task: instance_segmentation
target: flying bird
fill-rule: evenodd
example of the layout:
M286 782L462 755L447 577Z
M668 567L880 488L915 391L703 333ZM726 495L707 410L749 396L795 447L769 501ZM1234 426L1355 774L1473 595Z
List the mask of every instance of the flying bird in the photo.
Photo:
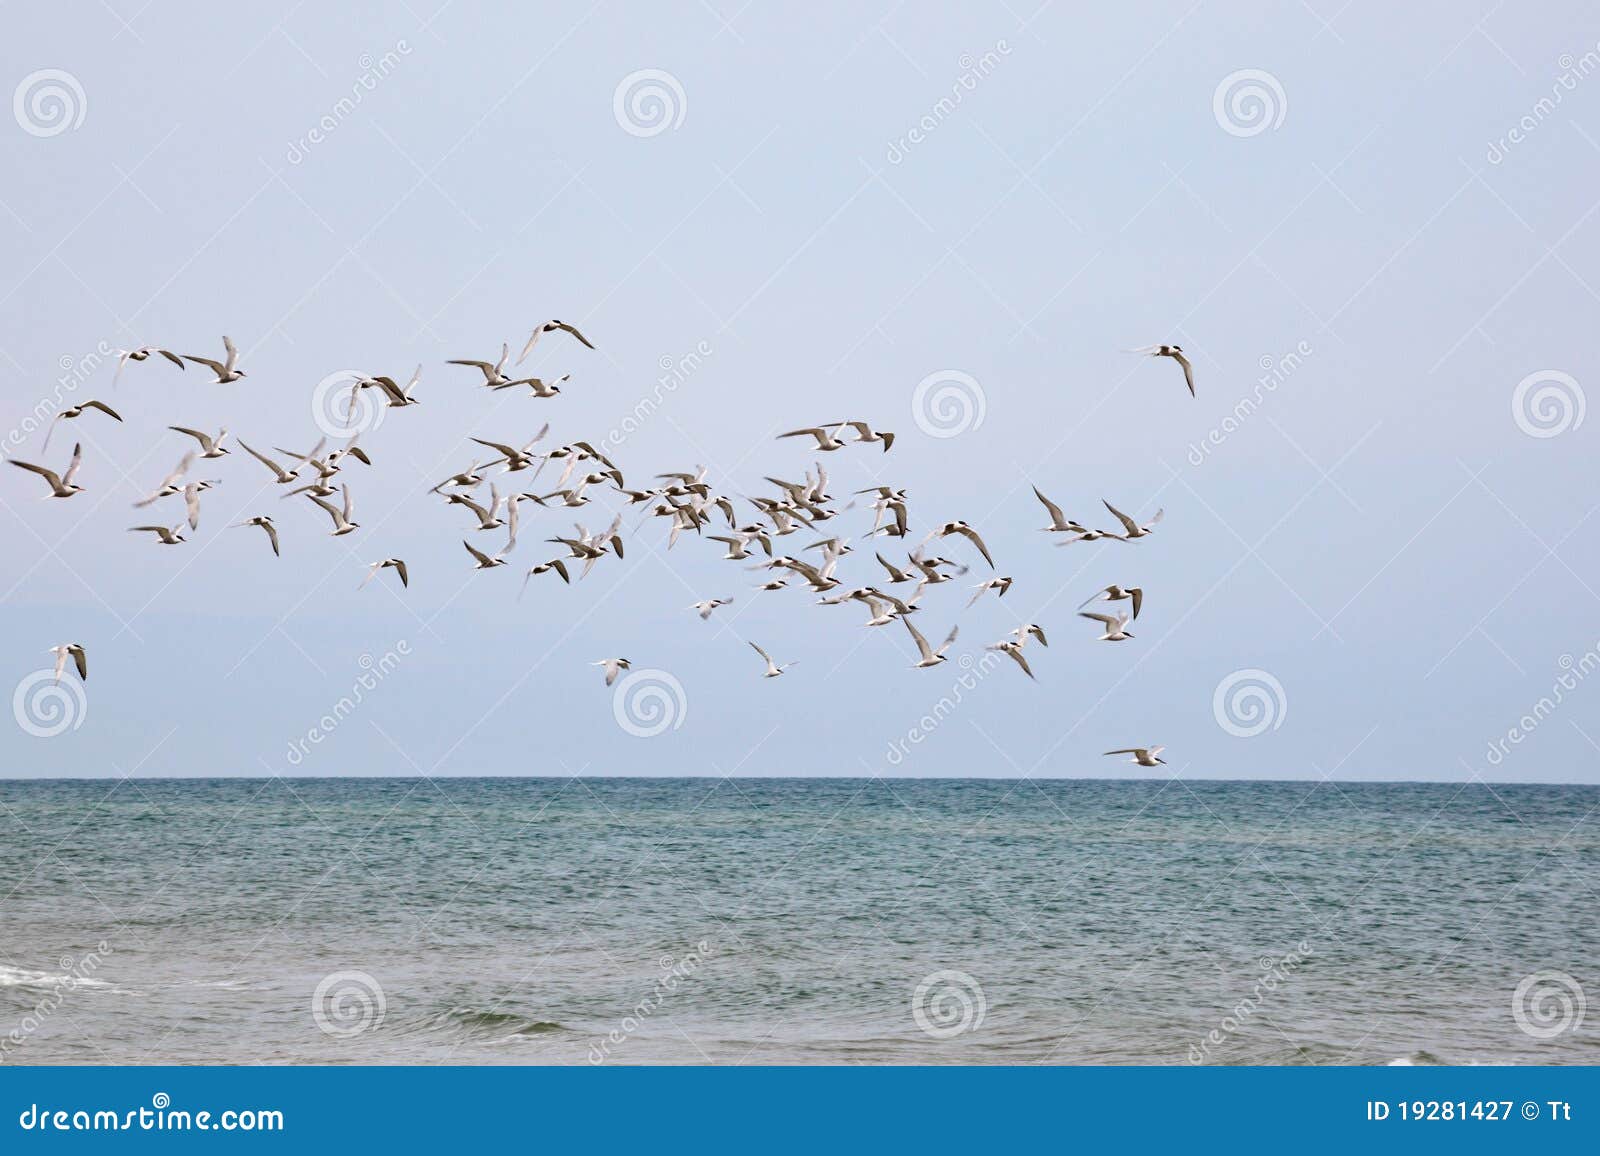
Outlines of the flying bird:
M44 478L51 488L49 497L68 498L83 491L83 487L75 484L74 479L82 461L81 442L74 446L73 455L64 474L58 475L53 471L41 466L16 459L8 459L14 466L27 470Z
M81 681L87 681L87 662L85 648L79 643L69 643L55 646L48 650L56 656L54 672L54 681L59 682L69 657L73 660Z
M1159 758L1159 753L1164 750L1164 746L1159 745L1146 748L1125 748L1104 752L1103 756L1123 754L1129 754L1133 756L1132 763L1146 767L1152 767L1165 764L1166 760Z
M992 557L982 539L966 521L958 520L946 523L930 533L924 544L936 537L945 537L955 534L961 535L974 544L989 565L994 568Z
M1155 357L1169 357L1176 361L1183 369L1185 380L1191 396L1195 396L1195 388L1192 365L1180 346L1173 344L1159 344L1129 351L1139 353L1145 353Z
M787 663L780 666L775 663L767 652L754 642L750 642L751 647L766 661L766 668L762 677L771 678L777 677L797 663L793 662Z
M298 478L299 465L292 471L286 470L275 461L254 449L240 439L236 439L241 447L272 471L275 476L277 484L288 484L294 482Z
M1141 588L1125 588L1116 584L1112 584L1088 598L1080 605L1080 609L1092 602L1099 600L1110 602L1132 600L1132 615L1134 619L1138 617L1142 603L1143 592Z
M1114 507L1107 501L1103 500L1103 504L1125 528L1124 540L1133 540L1147 536L1152 532L1152 528L1161 521L1165 509L1159 509L1149 522L1143 525L1139 525L1131 518Z
M187 540L181 533L182 523L169 528L162 526L138 526L130 528L130 532L150 532L157 535L160 544L169 545L175 545Z
M229 453L221 444L229 431L224 427L214 437L203 432L185 427L169 426L170 430L180 433L195 439L200 445L202 451L200 455L202 460L218 458Z
M975 592L967 604L969 608L977 602L988 590L993 589L997 590L997 597L1003 597L1007 592L1013 583L1013 579L1009 577L996 577L975 585Z
M376 575L385 568L394 568L404 587L408 587L409 583L407 565L403 559L391 557L372 563L366 576L357 588L362 589Z
M123 421L122 417L114 410L103 402L91 399L77 405L69 407L58 412L52 419L43 444L40 450L47 450L50 438L58 421L77 418L89 409L99 410L119 422Z
M160 485L148 495L134 503L136 508L142 508L150 505L161 498L176 495L183 492L183 481L194 460L194 453L186 452L175 469L168 474Z
M183 355L185 360L211 368L218 375L211 384L222 384L234 382L246 376L245 371L236 368L238 352L231 338L224 336L223 341L226 357L225 362L219 362L212 359L194 355Z
M233 524L230 528L257 526L264 530L271 544L275 556L281 556L279 537L271 516L262 515L253 517L241 523Z
M1096 640L1115 641L1122 641L1135 636L1124 629L1131 619L1125 614L1110 615L1080 611L1078 616L1101 622L1105 627L1105 632Z
M612 686L621 671L630 669L632 663L626 658L608 658L593 662L589 665L604 667L605 671L605 686Z
M1051 525L1041 529L1045 532L1062 532L1082 535L1087 529L1074 520L1066 518L1061 508L1043 494L1035 485L1033 490L1037 498L1045 507L1051 519Z
M1030 679L1036 679L1023 653L1023 643L1013 640L1006 640L989 646L986 649L1003 653L1011 657Z
M485 361L469 359L450 359L447 364L467 366L479 369L485 377L485 386L496 387L511 381L504 374L503 370L509 358L509 346L503 343L501 356L496 363L490 363Z
M909 616L902 619L920 653L920 660L914 664L914 668L925 668L934 666L946 661L944 654L957 637L958 628L954 627L937 650L931 648L926 638L918 631L909 618Z
M310 496L309 500L321 508L330 515L334 528L331 532L332 536L343 536L358 528L359 524L352 521L353 501L348 485L342 487L343 500L341 507L336 507L316 496Z
M113 377L113 385L115 386L127 361L143 362L153 354L158 354L174 364L181 370L186 368L183 358L176 354L167 350L148 346L144 346L136 349L118 351L118 365Z
M530 568L526 573L522 589L519 593L519 600L532 577L553 571L561 578L564 583L570 584L570 575L563 559L557 558Z
M892 431L874 431L866 421L847 421L842 423L834 423L838 428L835 433L842 432L842 426L848 426L854 429L858 435L856 439L856 443L882 443L884 452L888 452L892 445L896 436Z
M730 604L735 599L731 598L715 598L696 602L689 608L697 611L701 620L707 620L716 608Z
M818 427L808 427L791 431L778 435L779 439L804 436L811 436L816 440L818 450L826 452L845 448L847 443L839 440L838 436L846 423L838 423L833 427L828 428Z
M543 334L559 331L566 332L592 351L595 347L576 327L563 321L553 319L535 327L517 360L517 365L527 358Z

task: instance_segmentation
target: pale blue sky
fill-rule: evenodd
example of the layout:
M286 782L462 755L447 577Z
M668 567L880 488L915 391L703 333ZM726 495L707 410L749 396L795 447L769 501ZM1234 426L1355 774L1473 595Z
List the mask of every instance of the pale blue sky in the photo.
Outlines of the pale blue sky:
M61 359L144 341L208 355L233 334L250 377L227 387L157 364L100 370L72 395L111 400L128 424L85 417L52 440L53 465L85 437L84 495L55 503L21 470L0 475L5 693L69 638L89 645L92 669L82 726L46 740L0 726L0 774L821 774L1086 776L1126 772L1101 750L1157 741L1185 777L1600 780L1600 679L1581 683L1496 764L1486 754L1600 638L1600 519L1594 518L1597 418L1533 438L1512 417L1517 383L1554 369L1593 394L1600 231L1600 76L1585 72L1600 23L1584 6L1156 5L803 6L413 4L260 8L112 1L102 6L12 6L0 62L6 92L45 68L70 73L82 122L49 136L27 107L0 127L0 429L14 430L53 389ZM918 621L931 637L961 622L957 653L975 654L1019 621L1043 621L1053 645L1031 652L1038 684L1008 666L984 678L902 761L886 755L957 682L958 665L913 672L903 629L864 630L860 607L814 607L800 590L755 596L752 576L696 540L668 551L657 521L570 590L543 579L518 603L520 573L570 521L554 510L529 520L510 569L474 575L459 544L468 522L420 492L473 457L466 436L601 438L653 390L661 362L711 350L615 456L632 482L704 462L731 493L755 493L764 472L796 477L813 458L773 431L857 415L901 435L889 456L865 446L828 456L835 495L881 480L911 489L914 527L964 517L982 530L1014 590L963 613L966 585L931 591ZM260 446L310 444L315 383L346 366L405 376L423 361L422 407L392 412L366 440L377 467L349 467L363 530L334 540L320 511L286 502L242 453L221 462L196 540L170 551L129 533L137 487L153 486L187 447L165 425L226 426ZM534 367L574 376L559 400L484 392L444 358L483 356L550 315L580 322L600 352L548 339ZM615 653L673 673L688 703L681 727L647 740L623 732L592 660ZM1148 540L1052 547L1029 482L1092 523L1101 498L1166 519ZM982 426L943 440L920 431L910 408L917 383L943 369L971 375L987 403ZM1212 712L1216 686L1241 668L1267 670L1284 688L1280 725L1251 738L1228 733ZM644 68L675 78L682 121L651 137L629 134L613 114L617 85ZM1213 94L1241 69L1270 73L1281 121L1251 136L1224 131ZM1072 609L1113 580L1148 591L1135 641L1101 645ZM285 753L400 639L410 652L358 710L296 766ZM1190 451L1255 391L1262 364L1299 349L1301 363L1208 455ZM1177 368L1124 350L1176 339L1195 357L1200 397L1187 397ZM412 589L356 588L367 560L409 558ZM285 557L274 562L258 533L221 527L263 510L279 518ZM799 666L769 683L745 638ZM737 603L705 625L685 605L731 593ZM840 568L847 583L879 579L862 550ZM987 52L993 65L966 89L958 78ZM6 452L38 461L38 434ZM864 533L860 509L834 523Z

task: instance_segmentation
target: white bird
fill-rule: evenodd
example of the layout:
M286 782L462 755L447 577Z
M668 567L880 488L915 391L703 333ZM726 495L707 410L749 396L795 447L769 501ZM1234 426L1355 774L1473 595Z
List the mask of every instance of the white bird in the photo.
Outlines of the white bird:
M219 362L212 359L194 355L183 355L185 360L206 366L216 373L218 377L210 384L221 384L234 382L246 376L245 371L236 368L238 352L231 338L224 336L223 341L226 357L225 362Z
M363 588L376 575L384 568L394 568L402 583L402 587L408 587L409 583L407 565L403 559L391 557L372 563L366 576L357 589Z
M1100 622L1105 626L1105 632L1096 640L1115 641L1122 641L1135 636L1124 629L1130 620L1129 616L1125 614L1110 615L1086 612L1080 612L1079 616Z
M445 486L455 486L468 489L473 489L480 485L484 479L483 475L478 472L478 464L475 460L466 470L453 475L429 490L430 493L439 493Z
M772 554L772 546L770 538L766 533L758 531L752 532L740 531L733 536L707 535L710 540L728 545L728 551L723 556L723 560L745 560L752 556L748 551L749 542L756 541L761 545L770 558Z
M570 374L561 377L552 382L547 382L540 378L532 377L507 381L491 388L501 390L521 385L529 386L533 397L539 398L549 398L557 396L561 393L560 385L570 379Z
M58 475L53 471L41 466L16 459L7 459L15 466L37 474L44 478L51 487L51 494L47 497L68 498L83 491L83 487L76 485L73 480L81 464L82 457L81 442L74 446L73 455L64 474Z
M1025 645L1029 637L1037 638L1041 645L1048 647L1048 642L1042 627L1031 623L1015 628L1011 633L1018 646Z
M847 423L838 423L834 426L829 428L817 427L806 427L778 435L779 439L803 436L810 436L816 440L818 449L825 452L839 450L847 445L837 437Z
M218 458L231 452L221 444L229 432L224 426L215 437L200 431L184 427L168 426L170 430L192 437L199 443L202 451L200 455L201 459L211 459Z
M994 563L984 542L975 530L964 520L948 522L932 531L924 542L930 541L935 537L946 537L953 534L958 534L966 538L973 543L991 567L994 568Z
M707 620L715 609L732 603L733 597L727 598L715 598L696 602L689 608L697 611L701 620Z
M405 387L401 388L392 377L381 375L357 380L352 391L352 405L356 392L364 388L378 387L383 392L390 407L401 407L420 404L419 400L411 396L412 391L419 382L423 366L419 364Z
M535 327L517 360L518 365L525 360L543 335L550 332L563 331L574 337L582 344L591 350L596 347L574 326L563 321L553 319Z
M1165 509L1159 509L1149 522L1143 525L1139 525L1131 518L1114 507L1107 501L1103 500L1103 504L1125 528L1126 532L1122 537L1130 541L1147 536L1152 532L1152 528L1161 521Z
M889 562L880 554L874 554L878 562L888 571L890 584L918 581L916 574L906 570L901 570Z
M88 409L96 409L106 414L119 422L123 421L120 415L106 404L100 401L91 399L77 405L69 407L58 412L53 418L47 431L46 437L41 447L42 451L48 449L48 445L56 424L59 420L74 419L80 416Z
M501 356L496 363L490 363L485 361L469 359L453 359L446 362L450 364L474 367L483 373L486 386L493 387L501 385L509 381L503 371L509 358L509 349L508 344L503 343Z
M113 386L117 382L124 367L128 361L143 362L153 354L158 354L174 364L181 370L187 368L181 356L167 350L154 347L145 346L134 349L116 351L118 355L118 365L113 378Z
M589 665L604 667L605 671L605 686L612 686L621 671L630 669L632 663L626 658L608 658L593 662Z
M920 660L914 664L915 668L931 667L946 661L944 654L957 637L958 627L954 627L937 650L932 649L927 640L912 623L908 616L902 619L920 652Z
M309 496L309 500L321 508L331 516L334 528L331 532L332 536L343 536L358 528L359 524L352 521L353 501L349 486L342 486L343 499L341 507L336 507L316 496Z
M997 591L997 597L1003 597L1013 583L1012 577L996 577L975 585L975 592L967 604L969 608L979 600L988 590L993 589Z
M874 431L866 421L846 421L841 423L831 423L841 428L835 432L842 432L842 426L848 426L854 429L858 435L856 439L857 443L882 443L884 452L888 452L892 445L896 436L892 431Z
M154 532L158 537L160 544L173 545L186 541L185 537L181 534L182 522L178 525L169 528L162 526L139 526L130 528L130 532Z
M1159 753L1164 750L1164 746L1157 745L1147 748L1125 748L1104 752L1103 756L1123 754L1129 754L1133 756L1132 763L1146 767L1152 767L1165 764L1165 760L1158 757Z
M1092 602L1099 600L1110 602L1126 600L1132 600L1132 615L1135 620L1138 616L1142 605L1143 588L1124 588L1117 584L1113 584L1097 592L1080 605L1080 609Z
M271 516L262 515L253 517L241 523L233 524L230 528L257 526L265 531L270 541L275 556L281 556L279 537Z
M1159 344L1129 351L1139 353L1145 353L1155 357L1169 357L1176 361L1183 369L1185 380L1191 395L1195 395L1192 365L1180 346L1173 344Z
M255 450L240 439L236 439L239 445L255 458L270 469L275 476L277 484L288 484L293 482L298 478L299 465L292 471L284 469L272 459Z
M73 660L81 680L87 681L87 662L85 648L79 643L69 643L55 646L47 651L57 656L54 671L54 680L59 683L69 657Z
M1012 658L1030 679L1036 679L1023 653L1023 646L1021 642L1010 640L1006 640L986 647L987 649L1003 653Z
M186 484L182 491L185 500L187 520L192 531L198 530L200 514L200 505L199 494L211 488L218 483L214 481L197 481Z
M532 577L553 571L557 573L564 583L570 584L570 574L563 560L557 558L530 568L526 573L523 586L519 594L520 599Z
M134 503L136 508L143 508L164 497L173 496L183 492L183 480L194 460L194 453L186 452L177 466L152 493Z
M488 530L497 528L505 524L499 514L505 501L491 482L491 500L487 508L466 495L455 492L445 495L448 503L461 505L469 509L479 520L479 530Z
M752 647L765 661L767 665L762 677L771 678L779 676L786 670L793 666L796 662L786 663L780 666L775 663L767 652L753 642L749 642Z
M868 607L871 616L864 625L872 628L889 624L899 616L899 612L891 609L889 602L868 591L861 596L859 600L864 602Z
M1045 507L1051 518L1052 525L1042 528L1044 532L1063 532L1077 534L1082 534L1086 532L1086 528L1074 520L1066 518L1061 508L1043 494L1035 485L1033 489L1037 498Z

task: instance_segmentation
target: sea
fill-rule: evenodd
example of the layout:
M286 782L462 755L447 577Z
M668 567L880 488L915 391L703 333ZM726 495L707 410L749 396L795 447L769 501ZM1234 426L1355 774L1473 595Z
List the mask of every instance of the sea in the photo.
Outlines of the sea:
M1143 781L629 778L74 780L0 781L0 1064L1229 1064L1308 1065L1600 1063L1600 798L1600 787L1414 783L1192 782L1164 776Z

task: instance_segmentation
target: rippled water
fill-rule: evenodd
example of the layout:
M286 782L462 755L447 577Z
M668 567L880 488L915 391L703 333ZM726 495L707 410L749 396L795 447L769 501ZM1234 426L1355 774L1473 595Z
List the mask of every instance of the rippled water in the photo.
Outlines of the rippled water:
M1169 1063L1600 1062L1600 1006L1578 1023L1579 985L1600 1001L1600 833L1591 821L1600 788L1257 783L710 780L361 780L0 782L0 1049L7 1062L760 1062Z

